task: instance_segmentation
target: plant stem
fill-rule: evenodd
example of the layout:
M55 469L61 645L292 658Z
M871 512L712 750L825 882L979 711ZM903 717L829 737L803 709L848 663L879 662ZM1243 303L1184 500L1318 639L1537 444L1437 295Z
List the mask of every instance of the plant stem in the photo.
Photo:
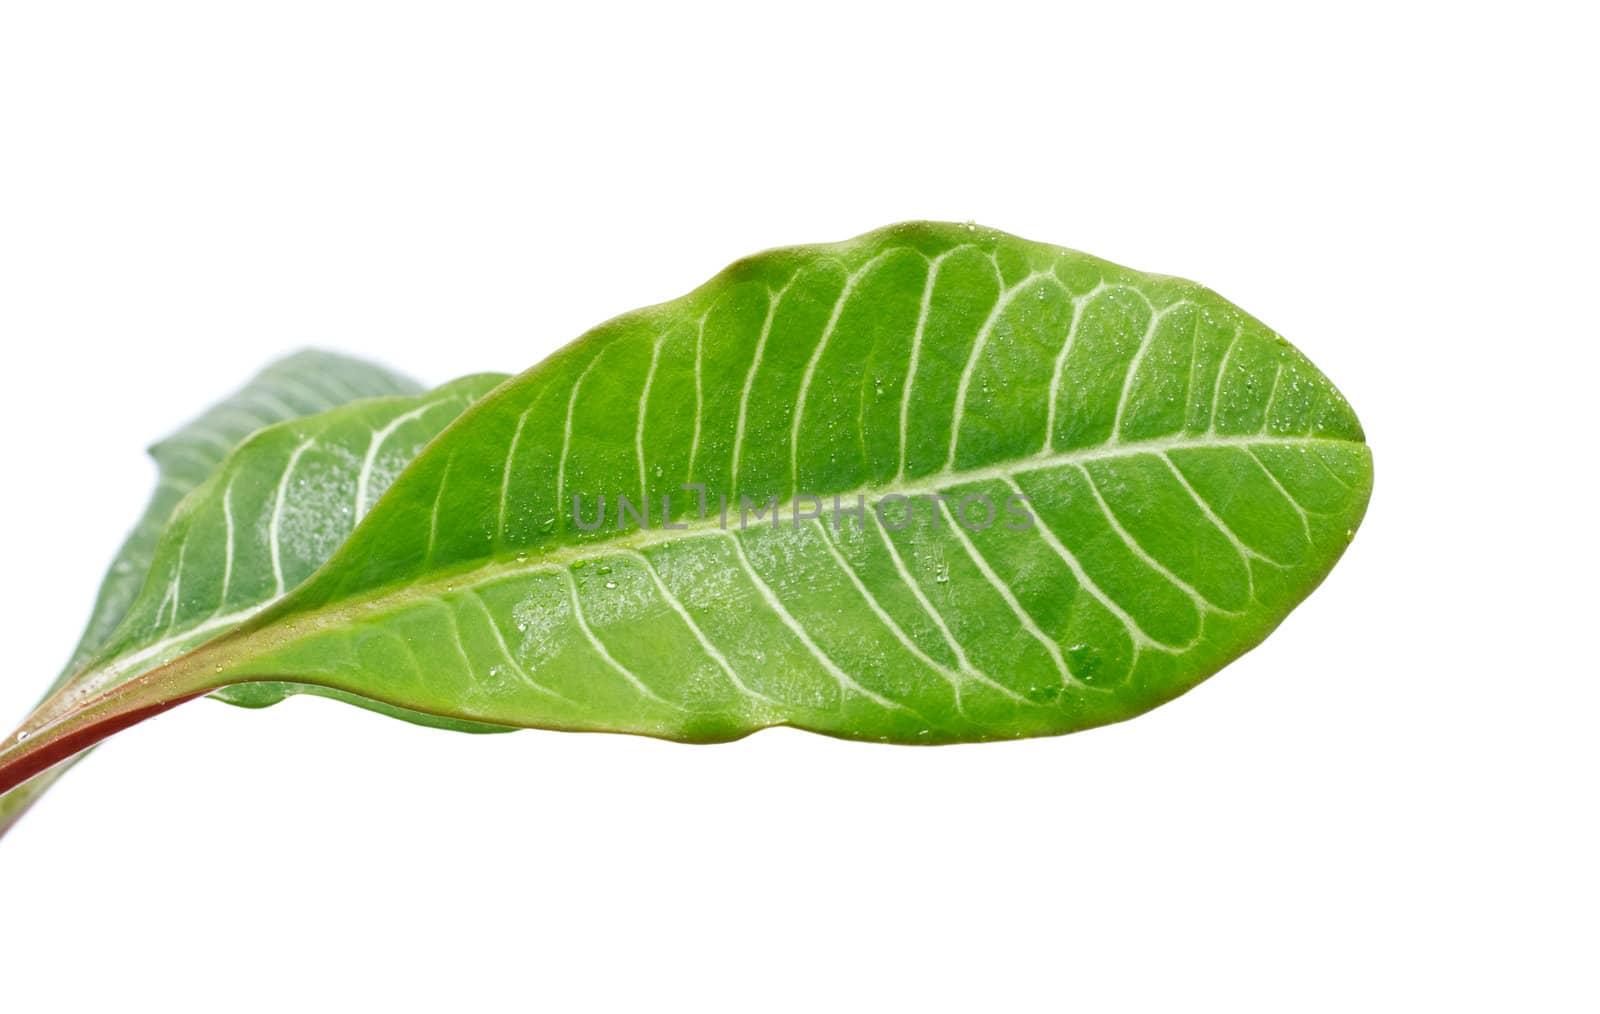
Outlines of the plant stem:
M88 754L87 750L36 775L0 797L0 838L4 837L13 826L30 810L32 806L72 765Z
M215 687L191 675L197 667L170 664L109 688L67 710L42 719L50 702L44 705L12 735L0 743L0 796L37 779L37 787L30 785L18 803L6 798L0 809L0 830L16 819L63 769L46 776L49 770L118 731L208 692Z

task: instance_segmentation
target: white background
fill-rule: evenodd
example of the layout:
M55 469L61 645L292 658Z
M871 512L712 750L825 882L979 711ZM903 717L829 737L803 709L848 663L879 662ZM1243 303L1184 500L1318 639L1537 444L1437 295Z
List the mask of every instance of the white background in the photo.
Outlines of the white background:
M1266 644L1184 699L1130 723L1060 739L930 750L854 745L780 730L719 748L535 732L484 738L430 731L310 698L256 713L199 701L123 734L76 770L0 845L0 1006L7 1010L666 1008L1201 1010L1595 1010L1597 930L1594 389L1597 354L1594 26L1553 5L1154 6L974 3L892 11L865 4L568 10L575 6L17 3L0 13L0 306L4 664L0 712L20 718L69 652L103 568L153 482L142 448L280 353L311 344L374 357L431 382L482 369L520 370L611 314L681 294L736 257L771 245L840 239L902 218L968 219L1211 285L1288 336L1343 388L1366 425L1378 465L1370 518L1332 577Z

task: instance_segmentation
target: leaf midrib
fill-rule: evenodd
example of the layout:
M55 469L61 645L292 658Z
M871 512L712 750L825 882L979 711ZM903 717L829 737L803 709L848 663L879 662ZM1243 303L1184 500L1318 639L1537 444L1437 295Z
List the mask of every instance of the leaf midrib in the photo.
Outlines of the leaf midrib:
M685 529L634 529L597 542L510 553L502 552L436 574L428 579L377 588L331 605L302 610L294 603L300 592L293 592L232 633L200 647L231 641L237 649L262 640L268 648L302 638L308 629L322 631L360 618L361 614L386 611L460 590L463 584L478 587L555 568L568 568L575 563L716 534L735 535L739 529L722 527L715 512L705 518L684 521ZM1097 446L1012 459L1006 463L965 470L946 469L909 481L898 481L822 495L852 500L857 496L914 496L964 484L1010 478L1024 474L1096 461L1181 450L1262 446L1311 446L1366 447L1364 441L1340 437L1280 436L1259 433L1234 435L1201 434L1127 442L1114 440ZM286 636L282 632L282 621L293 617L296 628ZM325 566L335 570L339 563L337 556ZM219 687L236 681L221 680ZM249 682L268 681L253 677ZM315 577L305 587L315 586Z

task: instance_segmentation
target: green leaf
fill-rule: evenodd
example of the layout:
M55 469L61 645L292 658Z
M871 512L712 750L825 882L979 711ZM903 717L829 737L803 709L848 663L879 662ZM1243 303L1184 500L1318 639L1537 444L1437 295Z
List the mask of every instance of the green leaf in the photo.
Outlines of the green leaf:
M475 404L415 460L369 517L306 584L242 626L37 732L63 751L112 724L224 686L260 683L332 694L433 721L639 733L695 741L725 740L780 723L849 738L925 743L1057 734L1124 719L1179 695L1263 639L1326 575L1359 525L1371 488L1371 461L1358 420L1333 385L1283 339L1206 288L975 227L914 223L839 244L772 251L738 263L686 298L611 320ZM740 505L816 497L829 508L819 517L738 526ZM650 504L650 525L615 525L617 495ZM585 531L602 494L614 509L603 528ZM704 487L712 509L703 517L686 483ZM983 528L980 495L996 508L996 522ZM731 503L732 530L722 527L718 503Z
M430 395L392 395L418 386L369 363L308 351L274 364L233 396L151 450L163 469L156 499L112 566L89 632L35 717L62 713L103 688L147 671L216 633L232 627L280 597L319 565L422 445L473 399L504 377L469 377ZM0 801L0 832L21 814L63 768L57 768ZM262 541L275 531L287 532L278 560L266 553ZM343 507L328 506L347 484L355 499ZM214 602L206 601L207 590L219 576L223 583ZM283 587L259 579L266 573L283 579ZM263 502L277 513L262 519ZM297 468L284 470L292 456Z
M306 350L272 363L240 389L149 450L158 467L158 481L150 503L116 555L103 580L85 630L71 658L46 693L47 698L71 681L103 646L124 617L147 578L160 534L183 498L213 472L227 454L255 430L285 420L333 408L353 399L416 392L418 384L375 364L335 354ZM0 836L6 831L69 766L62 764L0 798Z
M182 498L213 473L224 457L253 432L279 422L327 410L359 398L415 393L421 389L416 383L375 364L335 354L305 350L270 364L242 388L149 449L159 469L156 489L142 517L119 550L104 579L83 637L52 689L66 682L100 649L123 618L148 575L157 540Z
M119 626L85 668L90 675L73 681L79 693L89 693L153 669L219 633L238 627L298 586L328 559L422 447L475 400L506 378L501 374L469 376L425 394L362 399L326 412L282 422L255 432L183 501L160 536L146 582Z

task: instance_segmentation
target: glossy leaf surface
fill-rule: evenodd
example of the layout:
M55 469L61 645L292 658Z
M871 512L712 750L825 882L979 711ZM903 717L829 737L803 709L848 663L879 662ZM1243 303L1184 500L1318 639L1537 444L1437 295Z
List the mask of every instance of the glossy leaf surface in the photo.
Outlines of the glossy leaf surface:
M1359 525L1371 488L1371 460L1358 420L1333 385L1282 338L1207 289L988 230L915 223L834 245L776 250L738 263L686 298L611 320L476 403L423 452L323 568L274 606L143 678L124 703L102 702L97 716L219 689L254 704L306 689L440 724L623 731L696 741L723 740L779 723L852 738L926 744L1063 733L1125 718L1179 695L1261 640L1328 572ZM594 524L602 495L613 513ZM618 525L619 496L634 512Z
M300 620L296 635L247 642L255 657L231 667L230 679L284 675L422 712L500 724L621 730L692 739L723 739L779 722L844 736L921 742L1057 733L1129 716L1182 692L1260 640L1325 575L1359 523L1370 486L1370 459L1357 419L1334 387L1289 344L1211 292L1187 282L1133 272L1081 254L957 226L906 226L836 246L777 251L740 263L688 298L608 322L484 401L418 460L327 569L268 620ZM702 520L686 484L703 484L712 502L807 495L889 501L889 514L723 530L716 513ZM656 503L676 494L675 518L688 529L580 530L570 507L575 493L593 510L600 495ZM1036 526L970 531L955 522L956 499L932 507L928 494L1030 497Z

